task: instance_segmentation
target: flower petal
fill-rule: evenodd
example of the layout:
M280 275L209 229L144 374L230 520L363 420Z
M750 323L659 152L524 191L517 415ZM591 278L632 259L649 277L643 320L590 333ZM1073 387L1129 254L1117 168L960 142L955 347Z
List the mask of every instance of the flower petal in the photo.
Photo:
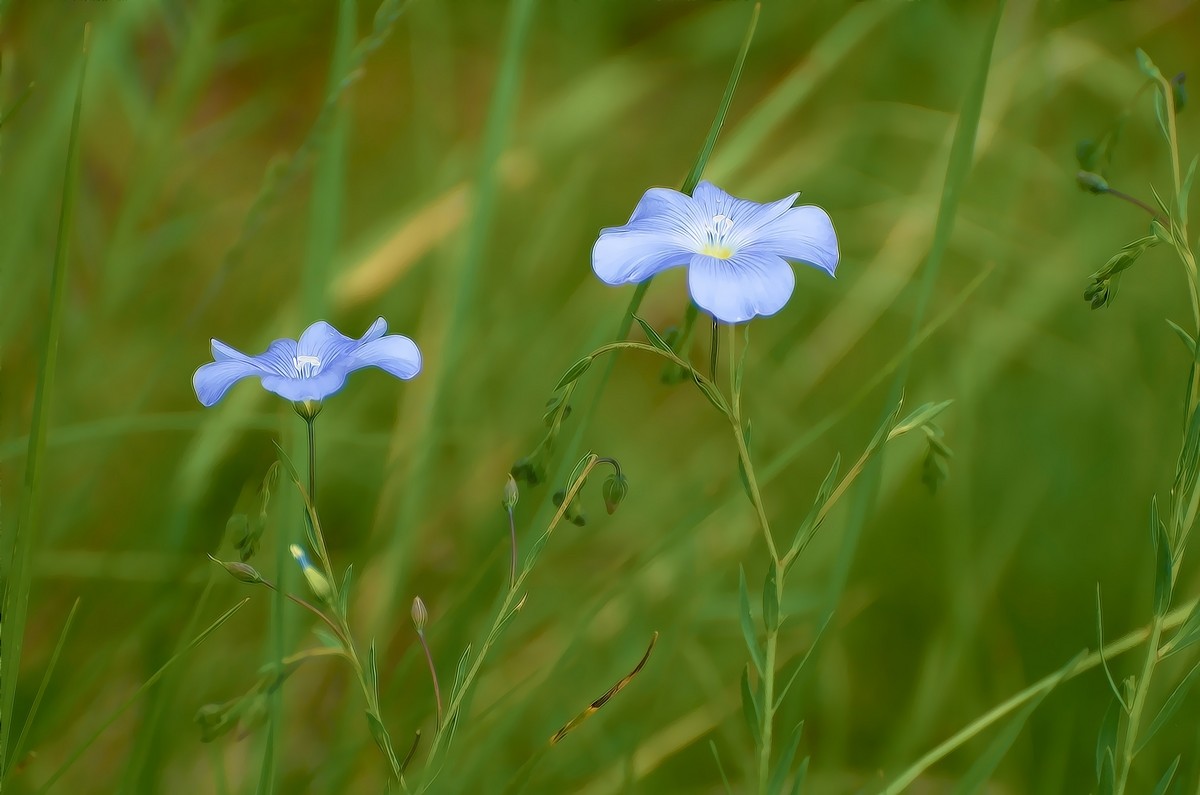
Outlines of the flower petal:
M232 386L238 381L251 376L259 376L263 374L262 368L252 361L239 361L227 359L204 364L194 373L192 381L195 392L202 405L209 408L219 402Z
M321 401L341 389L345 382L348 373L344 359L333 366L323 369L315 375L305 377L285 376L274 374L264 374L261 379L262 387L292 402L313 400Z
M603 228L592 250L593 270L602 281L611 285L643 281L670 267L686 264L690 257L702 244L704 221L695 202L685 194L665 188L651 188L643 195L626 226Z
M344 335L324 320L311 324L302 334L297 343L297 355L316 357L320 362L322 368L328 367L331 363L351 350L357 345L358 341ZM369 335L379 321L368 330Z
M637 231L624 228L604 229L593 247L592 258L593 270L601 280L610 285L641 282L671 267L687 264L693 250L681 245L675 236L657 231Z
M411 339L401 335L390 335L371 340L357 347L347 361L347 370L351 371L370 366L377 367L394 376L405 380L413 378L420 372L422 364L421 355L417 346Z
M755 255L742 252L727 260L699 254L692 258L689 268L689 287L693 300L717 319L726 323L744 322L757 315L771 315L779 311L787 302L794 289L795 276L790 265L779 257L772 255Z
M644 194L635 208L629 220L629 224L648 218L682 212L688 212L686 208L691 204L691 200L684 193L668 188L650 188Z
M769 254L810 264L833 275L840 258L838 242L833 225L827 213L819 207L808 205L790 209L774 220L762 227L753 243L748 248L747 253Z

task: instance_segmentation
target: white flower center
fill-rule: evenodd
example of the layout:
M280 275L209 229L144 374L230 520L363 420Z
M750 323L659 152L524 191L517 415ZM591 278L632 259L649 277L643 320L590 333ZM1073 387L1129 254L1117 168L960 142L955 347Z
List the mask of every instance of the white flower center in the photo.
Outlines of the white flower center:
M309 378L313 377L319 373L322 367L322 363L319 357L310 355L300 355L293 358L293 365L299 378Z
M734 254L734 249L729 237L734 225L733 220L724 214L717 214L712 217L710 224L705 231L704 240L700 253L722 259L728 259Z

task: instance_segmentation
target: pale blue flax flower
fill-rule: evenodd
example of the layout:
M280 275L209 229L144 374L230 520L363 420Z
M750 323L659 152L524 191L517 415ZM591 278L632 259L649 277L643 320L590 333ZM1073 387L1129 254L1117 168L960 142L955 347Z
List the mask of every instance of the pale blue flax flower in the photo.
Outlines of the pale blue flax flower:
M757 315L771 315L783 308L793 292L796 280L789 261L806 263L833 275L839 260L838 243L831 220L823 209L811 205L792 207L799 193L765 205L731 196L707 181L699 182L691 196L667 188L651 188L644 194L626 225L603 229L592 250L592 265L599 279L611 285L641 282L669 268L687 265L689 288L693 301L716 319L730 324L747 321Z
M324 321L318 321L307 328L298 340L280 339L271 343L265 352L256 356L246 355L215 339L211 343L214 361L201 366L193 375L193 385L199 401L205 406L211 406L220 400L235 383L245 378L259 377L263 388L295 403L318 402L341 389L349 373L362 368L373 366L401 379L411 379L421 370L421 355L415 343L403 335L386 335L387 323L379 317L359 340L348 338Z

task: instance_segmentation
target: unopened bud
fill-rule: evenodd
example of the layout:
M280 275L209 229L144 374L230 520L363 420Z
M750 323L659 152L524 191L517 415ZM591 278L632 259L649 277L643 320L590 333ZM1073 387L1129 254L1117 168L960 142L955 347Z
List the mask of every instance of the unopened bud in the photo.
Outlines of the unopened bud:
M514 477L510 474L504 487L503 500L503 506L508 512L512 512L518 502L519 496L518 486Z
M629 489L628 481L623 474L613 474L608 477L603 488L603 496L606 509L609 514L613 514L619 505L627 496Z
M305 551L299 545L292 544L289 550L300 566L311 591L321 600L328 601L332 595L332 590L328 581L311 563Z
M239 581L248 584L256 584L260 583L264 580L254 567L242 562L230 562L222 561L210 555L210 559L222 566L229 574Z
M426 605L418 595L413 600L411 611L412 620L417 632L422 633L428 621L428 613Z

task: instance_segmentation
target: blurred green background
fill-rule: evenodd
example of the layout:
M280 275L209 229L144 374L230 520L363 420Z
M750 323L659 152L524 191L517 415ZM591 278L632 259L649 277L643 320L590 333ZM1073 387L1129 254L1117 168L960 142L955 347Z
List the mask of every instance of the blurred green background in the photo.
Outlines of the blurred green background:
M485 631L507 576L507 527L499 502L508 467L540 439L542 405L565 368L613 334L633 288L609 289L590 274L589 251L600 227L623 223L647 186L680 184L708 131L753 7L742 1L538 0L525 33L513 34L511 5L484 0L415 0L346 80L347 52L372 34L373 2L324 3L40 0L7 4L0 17L0 107L29 98L0 130L0 530L16 527L84 24L92 23L76 209L17 718L27 711L74 599L80 608L11 790L34 792L105 719L199 629L244 596L252 601L116 721L53 788L57 792L255 792L266 732L200 743L195 710L242 694L270 658L271 594L234 582L205 556L234 557L222 534L231 513L251 511L276 439L297 452L303 425L281 401L246 383L211 411L199 407L189 382L214 337L252 353L322 317L356 337L379 315L422 347L425 372L405 385L372 371L356 375L319 418L319 503L335 562L357 569L352 618L360 637L378 640L386 719L398 747L433 727L433 700L407 607L416 593L430 606L429 637L445 687L464 648ZM781 727L806 719L801 755L812 755L809 793L871 792L966 722L1096 643L1095 586L1103 585L1107 638L1149 622L1152 575L1145 514L1152 493L1165 497L1174 473L1187 354L1163 321L1188 317L1182 273L1164 250L1151 252L1125 280L1116 306L1094 313L1080 297L1088 275L1147 226L1135 209L1075 187L1074 141L1100 135L1141 84L1133 52L1141 46L1167 74L1193 70L1200 16L1194 2L1008 2L999 28L971 173L906 386L907 405L953 398L942 423L955 454L948 483L933 497L920 485L921 443L909 438L887 448L880 491L860 529L848 522L852 497L835 511L789 581L782 660L803 656L830 608L833 618L781 714ZM766 560L727 428L693 389L661 385L657 360L622 356L582 444L620 460L632 483L628 501L608 518L594 483L584 495L589 524L557 530L530 582L528 601L484 670L438 791L498 793L553 732L632 668L655 629L662 634L648 666L628 688L537 763L527 792L722 792L709 740L737 783L753 774L737 686L746 658L737 623L738 564L758 583ZM707 177L734 194L765 202L798 190L833 216L844 255L835 281L802 266L787 309L753 324L745 388L769 516L783 535L800 522L835 454L856 459L883 412L890 377L861 392L905 346L961 103L987 35L993 4L886 0L826 4L768 0ZM278 793L380 792L385 777L348 670L318 660L284 685ZM1084 793L1094 786L1094 741L1109 695L1101 672L1065 684L1044 701L989 784L988 793ZM1110 181L1149 201L1149 184L1169 185L1167 159L1145 99L1122 137ZM1200 777L1194 696L1138 760L1130 790L1145 793L1177 753L1188 788ZM283 546L301 536L295 493L280 484L257 566L301 589ZM682 320L687 282L677 270L655 281L640 313L660 330ZM947 793L991 738L985 734L920 778L912 793ZM526 546L547 524L552 487L524 488L516 519ZM309 616L286 611L289 649L315 643ZM1185 158L1200 144L1191 107L1179 117ZM587 412L599 371L587 374L567 435ZM1166 689L1194 661L1172 658L1160 683ZM1118 658L1113 675L1133 673L1135 660ZM1179 592L1195 592L1189 560ZM692 360L708 358L702 333Z

